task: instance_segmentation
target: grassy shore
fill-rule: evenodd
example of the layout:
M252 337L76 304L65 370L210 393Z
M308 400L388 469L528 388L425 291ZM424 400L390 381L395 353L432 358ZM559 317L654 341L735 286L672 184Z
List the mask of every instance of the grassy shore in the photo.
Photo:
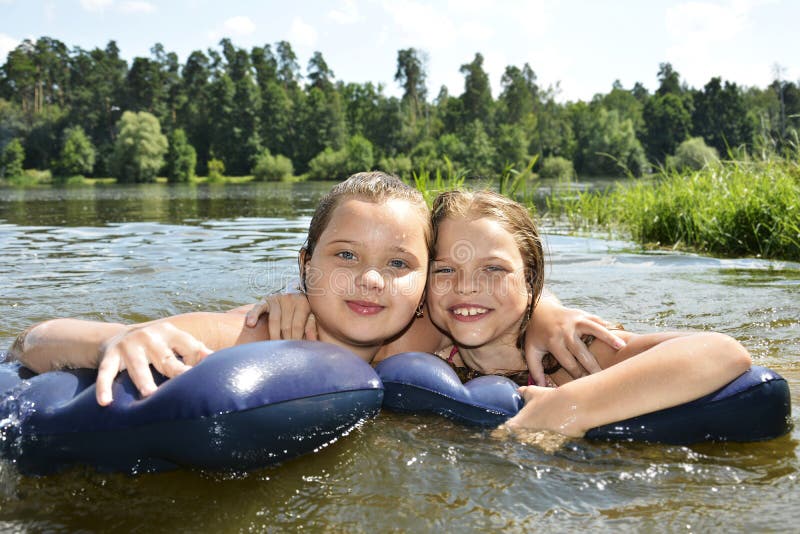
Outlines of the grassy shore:
M549 215L566 219L575 230L616 230L629 235L636 241L646 246L686 249L726 256L750 256L800 261L800 165L795 162L782 160L770 162L725 162L687 174L666 171L650 180L620 183L616 188L600 192L588 192L552 197L548 203Z

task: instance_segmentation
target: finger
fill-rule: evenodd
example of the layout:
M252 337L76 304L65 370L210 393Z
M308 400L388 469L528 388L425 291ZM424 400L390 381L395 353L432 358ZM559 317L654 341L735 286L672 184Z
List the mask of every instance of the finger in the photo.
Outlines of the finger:
M190 334L182 330L174 329L169 338L169 354L176 353L180 355L184 360L181 372L185 371L190 366L196 365L200 361L213 352L202 342ZM175 375L166 375L170 377Z
M172 378L181 374L190 368L189 366L179 360L171 350L169 353L164 355L159 361L158 365L154 364L160 373L168 378Z
M526 358L530 376L532 377L534 383L538 385L546 385L546 381L543 364L542 363L541 355L537 354L529 358Z
M317 330L316 319L314 314L310 314L306 322L305 329L305 339L314 341L318 340Z
M157 387L155 383L149 367L149 362L145 355L143 348L138 347L133 349L126 360L128 372L131 379L143 397L147 397L156 391Z
M295 312L292 318L291 333L291 339L302 339L304 335L305 328L308 321L308 318L305 313L301 313L301 310L295 308Z
M582 340L579 339L571 344L569 348L572 354L579 362L584 369L590 374L598 372L602 370L595 357Z
M271 306L270 310L268 317L268 322L269 340L281 340L281 315L282 315L280 306Z
M269 302L263 301L256 304L247 312L245 322L247 326L252 328L256 326L261 315L265 313L269 313Z
M556 359L572 378L576 379L586 375L587 374L582 366L578 362L575 357L564 345L558 347L554 347L551 352Z
M295 339L292 335L293 332L294 316L297 315L297 311L295 308L287 307L287 312L285 313L282 311L281 316L281 339ZM283 310L284 306L281 306Z
M119 355L114 351L108 351L103 356L100 363L96 380L96 400L100 406L108 406L113 401L112 390L113 381L119 371L120 361Z
M617 350L619 350L626 346L626 342L621 338L611 332L607 326L611 325L597 316L586 316L591 320L585 324L584 333L593 335L596 338Z

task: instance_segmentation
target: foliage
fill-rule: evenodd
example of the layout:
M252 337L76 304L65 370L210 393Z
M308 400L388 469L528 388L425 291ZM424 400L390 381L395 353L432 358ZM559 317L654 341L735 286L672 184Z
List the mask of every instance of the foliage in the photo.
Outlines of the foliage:
M414 185L423 195L428 205L431 206L433 201L438 194L444 191L454 190L463 188L465 180L465 174L456 170L448 159L445 159L446 169L444 172L440 169L433 171L426 169L422 169L418 172L412 174Z
M413 167L411 159L407 156L399 156L395 157L383 158L377 163L377 168L385 172L392 174L401 178L407 178L411 175Z
M371 170L374 164L373 148L371 143L364 136L356 135L349 139L345 148L337 151L327 148L310 161L309 167L308 178L312 180L343 180L352 173Z
M17 178L23 175L24 150L19 139L13 139L4 146L0 155L0 177L7 179Z
M565 158L558 156L549 156L543 159L538 171L540 178L564 180L570 181L576 178L575 170L571 161Z
M166 158L166 169L167 179L169 183L175 183L188 182L194 180L197 157L195 149L189 144L187 136L183 129L178 128L173 131L169 138L169 146Z
M167 138L163 135L157 118L148 112L136 112L125 111L117 126L119 133L114 145L114 149L110 163L112 175L122 182L133 182L137 183L154 181L164 162L164 156L167 151L168 145Z
M80 175L78 176L91 175L95 163L96 153L95 149L88 137L80 126L76 126L71 128L66 129L63 134L64 140L59 159L55 167L58 176L62 177Z
M264 149L257 159L252 171L255 180L262 181L282 181L290 179L294 174L294 170L290 159L280 154L273 156L268 149Z
M671 171L663 174L654 182L638 182L621 185L613 191L580 193L572 198L557 198L547 204L553 213L565 215L576 227L618 226L628 231L638 242L673 247L690 247L696 250L731 256L753 255L759 257L800 261L800 186L796 164L781 162L725 162L686 174Z
M422 168L447 173L446 157L455 171L497 178L504 166L521 167L532 154L569 159L579 174L647 174L650 162L661 164L690 136L700 137L726 158L796 158L800 128L800 84L780 78L780 68L768 88L745 88L715 77L700 89L689 88L669 62L658 66L658 86L653 93L638 82L628 89L615 81L608 93L596 95L590 102L562 102L559 85L541 87L530 64L505 66L498 98L493 98L482 54L461 66L463 90L451 95L446 88L431 93L425 53L411 47L397 51L395 80L402 90L401 98L386 95L382 86L373 82L355 83L338 80L321 52L312 53L304 77L296 54L287 41L244 49L223 38L215 48L192 51L184 62L157 42L149 53L126 62L114 40L92 50L69 46L51 37L20 42L0 67L0 147L18 137L24 150L23 168L60 170L63 132L80 126L95 150L94 176L111 173L119 122L124 111L152 113L168 136L180 128L195 151L197 171L205 175L210 158L222 160L231 175L248 174L265 148L290 159L296 172L329 177L379 162L402 162L398 169ZM354 135L371 143L371 159L365 143L347 147Z
M702 137L694 137L687 140L680 144L676 151L675 155L667 158L666 164L668 168L673 168L681 172L701 169L707 165L716 163L720 160L716 149L712 147L707 146Z
M225 165L223 161L215 158L211 158L208 163L208 175L207 177L209 182L220 182L224 181L225 175Z

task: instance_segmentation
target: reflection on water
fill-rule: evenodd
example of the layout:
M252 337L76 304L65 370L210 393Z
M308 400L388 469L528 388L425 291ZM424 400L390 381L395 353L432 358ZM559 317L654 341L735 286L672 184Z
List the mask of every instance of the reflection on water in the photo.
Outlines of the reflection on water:
M800 505L798 446L799 429L784 438L756 444L708 444L690 447L575 441L554 453L490 437L489 433L434 418L385 413L319 453L259 472L227 475L183 472L133 477L78 470L43 478L20 477L9 464L0 462L0 523L4 530L135 530L156 523L164 530L285 530L301 528L334 531L541 529L556 530L717 531L729 525L738 530L784 530ZM55 315L121 321L138 321L186 311L229 309L284 286L296 273L296 252L303 243L311 211L328 184L249 184L238 186L162 186L0 190L0 347L7 347L16 333L32 323ZM760 364L775 368L790 381L796 407L800 389L798 301L800 266L789 263L709 258L679 253L641 253L629 242L547 235L550 254L549 284L563 300L641 331L675 328L716 328L742 340Z

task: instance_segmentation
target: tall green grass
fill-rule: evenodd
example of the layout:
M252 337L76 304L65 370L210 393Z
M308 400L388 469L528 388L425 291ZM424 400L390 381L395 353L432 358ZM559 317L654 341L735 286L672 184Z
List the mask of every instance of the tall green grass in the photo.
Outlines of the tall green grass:
M725 256L748 256L800 260L800 167L797 162L779 160L762 162L723 162L686 174L664 170L651 181L637 181L620 185L616 189L597 192L580 192L567 196L553 197L547 202L550 215L562 216L576 229L616 229L630 234L634 240L645 245L684 248Z

